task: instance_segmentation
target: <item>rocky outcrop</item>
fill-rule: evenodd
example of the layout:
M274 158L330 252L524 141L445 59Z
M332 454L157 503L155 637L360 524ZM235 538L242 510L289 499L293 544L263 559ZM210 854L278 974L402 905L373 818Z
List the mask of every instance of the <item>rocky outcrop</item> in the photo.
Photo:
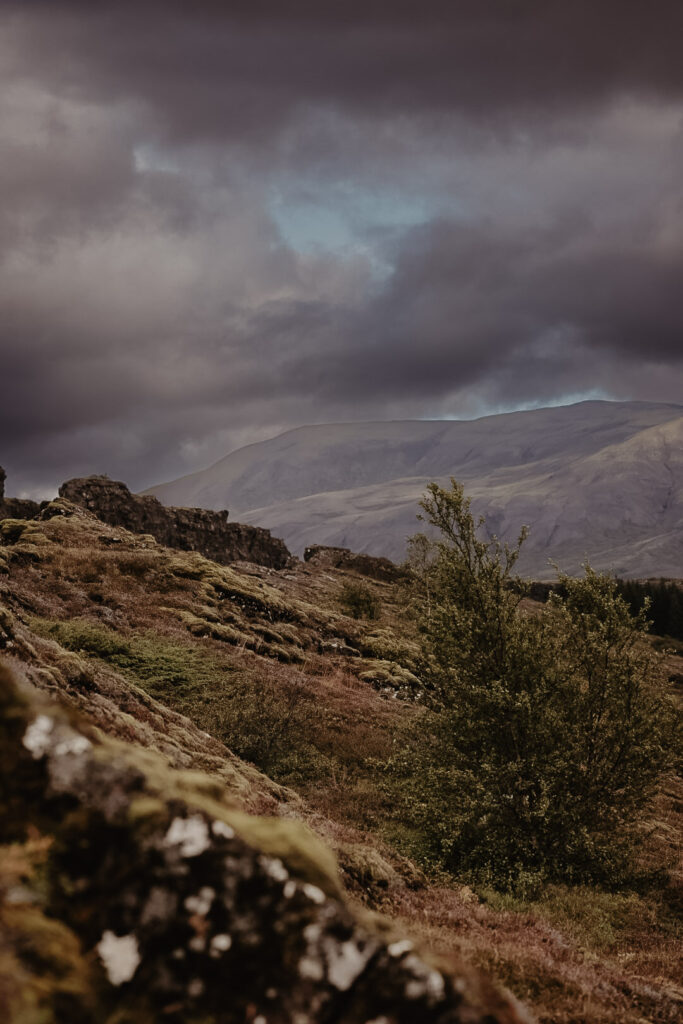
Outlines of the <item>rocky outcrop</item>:
M155 497L134 495L123 482L111 480L104 475L72 479L59 488L60 497L87 509L108 525L124 527L132 532L150 534L164 546L186 550L194 550L219 563L226 564L237 561L247 561L278 569L284 568L292 556L282 540L273 537L268 530L243 524L228 522L228 511L213 511L197 508L164 507Z
M354 571L359 574L384 582L395 582L404 576L399 566L387 558L352 552L349 548L313 545L306 548L304 552L304 560L316 566L323 568L335 568Z
M6 472L0 465L0 519L30 519L35 517L39 512L45 503L39 503L29 499L9 498L5 497L4 490L6 478Z
M239 1022L358 1024L379 1020L402 1024L522 1024L525 1012L471 971L452 974L443 964L425 962L407 940L359 921L346 906L326 850L305 827L294 821L254 818L228 808L210 778L171 771L156 754L105 738L84 720L40 698L32 689L20 690L0 664L0 834L6 844L0 857L0 1007L4 1020L90 1024L105 1021L235 1024Z

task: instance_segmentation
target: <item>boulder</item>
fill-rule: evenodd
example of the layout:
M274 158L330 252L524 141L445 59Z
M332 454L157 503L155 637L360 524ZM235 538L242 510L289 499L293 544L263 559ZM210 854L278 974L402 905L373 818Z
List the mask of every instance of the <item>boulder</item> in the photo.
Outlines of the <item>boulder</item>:
M106 1021L235 1024L239 1022L359 1024L378 1020L401 1024L513 1024L529 1020L522 1008L473 972L451 974L443 964L426 962L407 940L358 920L344 902L329 852L301 823L279 819L259 819L231 809L197 776L193 785L149 752L106 738L84 720L18 686L0 664L0 833L7 844L0 852L0 1005L5 1020L90 1024Z

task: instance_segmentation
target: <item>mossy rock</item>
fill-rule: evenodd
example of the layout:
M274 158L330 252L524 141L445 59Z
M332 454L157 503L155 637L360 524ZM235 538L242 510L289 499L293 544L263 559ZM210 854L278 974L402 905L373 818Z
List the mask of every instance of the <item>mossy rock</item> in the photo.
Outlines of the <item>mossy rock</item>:
M401 878L399 874L375 847L364 844L354 843L346 843L337 848L337 854L339 865L343 873L351 882L353 887L358 887L364 894L376 897L381 893L401 884Z
M360 679L378 689L388 689L413 693L420 688L421 684L418 678L411 672L400 664L384 661L380 661L373 664L371 668L366 669L359 674Z
M0 848L0 933L0 1004L8 1014L7 1020L15 1024L59 1024L69 1016L76 1020L82 1019L82 1012L93 1012L95 1001L93 995L94 981L92 965L83 954L81 944L73 931L63 923L46 915L43 909L35 904L35 890L28 887L32 880L32 872L28 866L31 855L31 842L21 846ZM25 850L29 850L23 859L28 867L13 879L7 869L8 864L17 862Z
M28 527L30 522L23 520L9 519L5 519L0 522L0 537L3 544L13 545L20 539Z
M375 629L363 636L360 642L364 654L386 661L396 662L412 668L416 665L420 655L419 645L402 640L389 630L383 629Z
M12 1024L147 1024L159 1020L228 1024L261 1018L275 1022L304 1019L342 1020L355 1024L384 1017L400 1024L458 1022L464 1009L471 1024L522 1024L510 1001L478 1010L469 999L467 979L452 977L413 954L411 942L388 944L381 932L354 917L343 901L334 856L306 826L292 819L252 817L229 806L215 777L172 770L160 754L104 737L75 714L18 689L0 665L0 828L21 843L36 829L50 839L44 872L23 871L19 891L14 881L3 888L4 857L0 857L0 893L13 892L10 900L0 900L0 983L9 978ZM376 880L386 877L366 853L361 869Z

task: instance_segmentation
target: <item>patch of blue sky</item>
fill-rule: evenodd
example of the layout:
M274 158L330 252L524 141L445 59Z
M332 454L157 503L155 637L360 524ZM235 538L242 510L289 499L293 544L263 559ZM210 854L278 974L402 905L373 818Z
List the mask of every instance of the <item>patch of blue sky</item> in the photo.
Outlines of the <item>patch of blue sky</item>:
M422 199L403 196L395 193L380 193L346 185L337 185L328 190L294 188L290 189L272 189L270 198L269 210L285 242L299 252L308 253L321 250L336 253L371 249L383 230L409 228L427 222L433 214L429 203Z
M526 402L510 404L500 404L492 405L486 415L518 411L528 411L536 409L566 406L588 401L612 401L616 400L613 395L600 388L593 388L580 391L562 394L552 398L536 399Z
M475 404L470 404L461 411L441 412L437 415L426 415L418 418L428 420L436 419L451 420L467 420L506 413L528 411L540 409L567 406L588 401L616 401L615 396L600 388L594 388L562 394L554 397L534 399L527 401L497 402L482 398Z
M133 162L136 173L156 172L175 173L181 172L179 162L152 145L144 144L139 144L133 147Z

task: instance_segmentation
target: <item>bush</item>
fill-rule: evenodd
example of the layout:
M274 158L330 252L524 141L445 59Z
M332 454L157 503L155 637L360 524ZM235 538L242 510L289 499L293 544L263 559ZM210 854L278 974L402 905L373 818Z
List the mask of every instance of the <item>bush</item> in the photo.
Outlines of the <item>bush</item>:
M633 617L613 580L588 568L580 580L560 574L561 586L538 616L521 613L518 607L527 588L513 572L527 530L512 547L482 536L483 519L475 521L462 486L453 480L449 491L431 483L422 505L424 517L442 536L415 572L418 590L431 596L421 621L429 702L435 714L429 751L425 748L425 771L432 779L440 815L431 827L446 865L485 876L511 888L533 876L567 880L613 880L624 870L635 843L637 822L663 770L671 763L674 739L672 706L662 692L660 658L642 638L647 625L644 611Z
M305 745L308 719L310 714L310 701L301 677L283 674L264 666L227 689L207 709L206 721L213 735L218 735L236 755L253 763L265 772L278 776L288 765L288 758Z
M343 585L339 599L341 605L346 613L356 619L364 618L375 620L379 617L380 609L379 600L368 586L360 583L347 582Z

